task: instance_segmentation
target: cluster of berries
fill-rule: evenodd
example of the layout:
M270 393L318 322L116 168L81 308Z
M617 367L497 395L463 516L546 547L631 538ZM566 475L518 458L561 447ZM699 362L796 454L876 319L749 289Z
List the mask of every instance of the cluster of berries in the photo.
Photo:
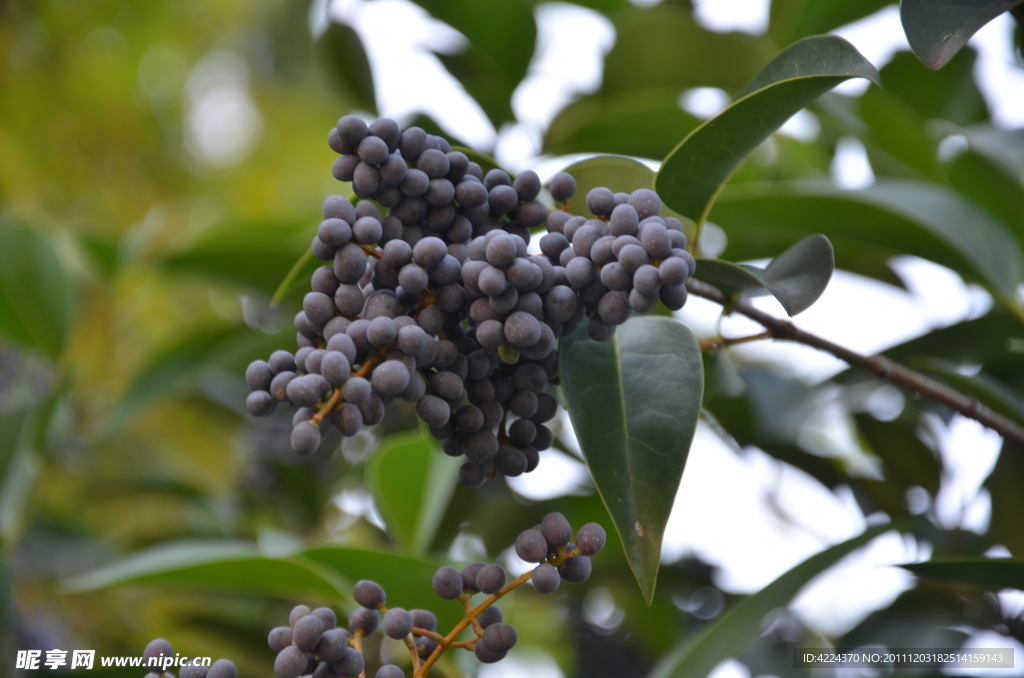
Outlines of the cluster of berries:
M504 568L494 564L472 563L460 571L450 566L443 566L435 572L431 583L436 594L446 600L459 600L466 611L462 621L446 636L437 633L437 616L429 610L388 607L386 592L380 584L366 579L356 582L352 596L359 606L349 617L348 629L338 628L336 614L329 608L311 609L303 605L293 608L288 625L273 629L268 636L268 644L277 654L274 669L278 678L295 678L310 675L314 678L355 678L365 670L366 662L361 651L363 639L381 629L388 638L405 641L411 652L414 676L422 676L446 650L460 648L473 652L482 663L493 663L503 659L519 639L515 628L503 622L502 610L493 605L503 595L530 580L539 593L554 593L562 580L580 584L591 575L590 557L598 553L606 543L606 533L600 525L591 522L578 529L575 544L571 543L572 528L562 513L549 513L538 526L519 535L515 545L516 552L525 561L538 564L533 570L509 582ZM376 678L405 678L405 672L397 665L386 664L377 671ZM489 597L474 608L470 601L479 592ZM458 640L467 628L473 632L472 639Z
M149 670L145 678L174 678L172 674L166 669L174 665L178 670L178 678L238 678L238 672L234 663L226 659L219 659L208 667L196 660L180 661L169 642L163 639L154 639L148 643L144 651L143 660L143 666Z
M346 116L330 131L329 143L340 155L333 167L336 178L351 182L356 195L365 198L354 205L341 195L328 197L311 249L326 264L315 271L296 321L298 352L277 351L247 367L248 409L254 416L270 416L282 401L294 406L291 446L300 455L312 454L332 427L345 437L382 420L387 406L396 399L412 403L448 455L467 458L458 475L463 484L474 487L500 475L512 477L534 470L555 436L545 424L557 414L557 401L545 390L558 381L556 341L587 319L590 337L606 341L633 310L647 311L660 300L675 310L686 301L685 281L696 267L678 219L660 217L661 203L655 192L644 189L626 195L596 188L587 195L587 206L598 218L589 221L563 210L551 213L538 199L543 188L537 174L527 170L513 179L499 168L487 172L443 140L413 127L401 133L395 122L384 118L368 125L356 116ZM573 176L560 172L550 183L551 197L566 204L577 190ZM547 226L536 255L528 250L532 230Z

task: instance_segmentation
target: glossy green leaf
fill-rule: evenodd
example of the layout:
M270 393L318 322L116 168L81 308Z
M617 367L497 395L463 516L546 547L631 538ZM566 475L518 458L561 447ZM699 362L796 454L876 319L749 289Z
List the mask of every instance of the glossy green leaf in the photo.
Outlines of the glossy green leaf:
M700 410L704 379L700 348L689 329L677 321L662 317L637 317L620 326L611 341L597 342L590 340L584 327L561 341L559 371L570 416L596 487L622 540L626 556L649 605L653 598L664 530L682 474Z
M348 25L331 21L323 35L318 40L315 46L319 58L341 95L357 107L370 111L376 111L376 98L371 66L363 43L357 32Z
M695 639L683 641L674 651L662 659L649 674L649 678L689 678L708 675L720 662L738 655L764 631L763 621L770 612L788 604L809 581L858 548L865 545L878 536L895 528L888 525L870 528L860 535L829 548L809 558L784 574L756 594L742 600L731 607Z
M641 188L653 188L654 180L654 171L640 161L625 157L610 155L600 155L574 163L563 170L573 176L578 184L575 196L569 202L570 212L591 218L595 216L586 209L586 194L595 187L606 187L616 192L629 192Z
M948 583L971 585L990 590L1011 589L1024 589L1024 560L1015 559L963 558L961 559L940 559L919 563L900 566L922 578Z
M432 578L440 564L384 551L377 551L331 546L325 546L306 550L299 554L304 561L312 562L330 569L352 582L362 579L371 579L381 584L386 590L389 601L409 609L419 608L432 610L438 616L440 629L450 628L463 617L463 609L453 601L442 605L431 587Z
M742 90L733 104L689 134L665 159L656 179L657 191L667 206L699 223L705 219L716 197L738 165L789 118L819 96L844 81L854 77L862 77L879 83L878 71L851 45L837 36L817 36L802 40L786 49L773 60Z
M902 0L900 7L901 22L912 49L930 69L935 70L948 63L978 30L1001 14L1020 4L1022 0Z
M537 30L531 6L522 0L493 0L483 3L473 0L415 0L436 18L448 24L463 34L471 44L465 51L454 55L439 55L440 59L480 105L496 127L515 118L511 105L512 94L526 74L533 56Z
M828 239L821 235L812 235L803 239L772 260L765 269L713 259L699 259L695 277L716 287L733 300L746 293L772 293L791 317L810 307L825 290L834 269L834 252Z
M269 296L275 292L281 282L289 273L297 260L305 254L315 233L315 223L305 228L297 224L269 223L239 223L215 227L204 233L189 247L163 258L159 262L165 269L176 272L202 275L263 291ZM309 262L304 270L297 273L300 279L309 274L321 263L315 260Z
M39 230L0 221L0 335L13 342L33 349L54 359L62 350L72 322L72 292L66 274L49 241Z
M726 260L702 258L697 257L698 265L693 277L716 287L728 298L734 301L746 293L764 294L768 292L762 279L752 271L754 267L742 266Z
M725 191L715 207L714 220L731 236L726 254L733 260L760 259L788 246L810 233L823 232L835 247L838 268L874 276L889 258L898 254L913 254L947 266L1006 297L1012 294L1024 270L1019 244L1000 222L954 193L932 184L902 180L881 180L864 191L843 191L825 183L809 182L736 184Z
M460 461L442 454L430 438L418 432L410 434L391 436L381 441L376 452L366 465L366 480L391 536L402 546L414 554L425 554L432 542L455 489Z
M83 592L130 584L143 584L204 589L290 598L303 595L314 596L319 600L350 602L351 585L337 572L304 557L274 558L264 555L252 544L245 542L189 542L163 544L135 553L109 564L66 580L63 585L68 592Z
M821 296L828 284L835 266L835 255L831 244L825 236L816 233L803 239L772 260L764 271L759 274L764 283L791 317L807 309Z

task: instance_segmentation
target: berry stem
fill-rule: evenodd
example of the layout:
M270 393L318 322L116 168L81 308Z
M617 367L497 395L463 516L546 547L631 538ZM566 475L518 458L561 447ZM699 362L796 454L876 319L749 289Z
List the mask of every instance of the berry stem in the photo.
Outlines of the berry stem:
M928 377L880 355L865 356L818 336L802 330L789 321L772 316L758 309L745 299L738 299L730 309L761 324L772 338L804 344L832 354L852 366L861 368L877 376L935 401L945 404L969 418L976 420L1019 446L1024 446L1024 428L984 405L976 398L962 393ZM690 277L685 286L690 293L710 300L729 309L730 301L718 288Z
M361 655L363 654L362 639L362 632L356 631L353 635L353 643L354 647ZM366 678L366 674L365 669L360 673L358 678Z
M310 423L319 428L320 424L327 415L329 413L337 407L343 396L341 387L336 387L329 400L318 408L318 412L310 418ZM364 377L372 371L387 356L387 351L382 350L366 360L359 370L351 374L352 377Z
M469 609L468 599L460 597L467 609L466 615L452 630L448 635L437 641L439 645L422 665L419 672L413 674L413 678L422 678L437 661L446 650L455 647L463 647L469 649L477 641L456 641L455 639L471 624L478 625L477 619L481 613L507 594L531 579L534 571L533 568L510 582L497 592L486 599L475 608ZM561 548L559 553L552 558L543 562L557 566L566 560L579 554L578 548L567 554Z
M458 598L462 604L467 615L471 613L473 609L470 602L471 593L465 592ZM483 635L483 629L476 617L470 617L470 618L475 634L479 637Z
M414 635L425 637L430 639L440 644L445 643L445 638L439 634L435 633L435 632L420 628L413 628L412 633Z
M765 331L757 334L741 337L732 338L720 337L700 341L700 347L702 352L707 352L712 350L731 346L771 338L773 337L772 331Z
M329 400L319 408L317 413L310 418L310 423L318 429L325 416L334 409L342 399L342 388L336 387Z
M377 259L380 259L384 256L382 251L370 245L361 245L361 247L365 253Z
M410 653L414 675L419 671L420 665L420 659L413 637L412 632L402 639Z

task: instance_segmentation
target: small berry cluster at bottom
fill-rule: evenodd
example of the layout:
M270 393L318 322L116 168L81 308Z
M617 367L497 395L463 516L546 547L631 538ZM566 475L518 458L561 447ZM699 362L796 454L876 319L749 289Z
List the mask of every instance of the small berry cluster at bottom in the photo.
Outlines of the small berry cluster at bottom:
M226 659L219 659L209 667L192 662L182 663L179 668L178 678L238 678L238 672L234 663ZM162 659L176 657L170 643L163 639L154 639L148 643L144 651L144 666L148 668L160 664ZM149 671L145 678L161 678L174 675L160 669Z
M598 553L606 543L606 533L600 525L591 522L580 528L572 544L572 527L562 513L547 514L541 524L520 534L515 543L516 553L525 561L538 564L534 569L508 582L504 568L494 564L472 563L461 571L449 566L439 567L432 579L433 589L442 599L460 601L464 610L463 619L445 636L437 632L437 617L429 610L388 607L386 591L378 583L368 580L356 582L352 596L360 607L349 616L348 629L338 628L336 614L329 608L314 609L301 604L291 611L288 626L273 628L268 637L268 646L277 653L274 669L278 678L297 678L310 675L314 678L356 678L366 671L361 641L381 628L387 637L403 641L409 650L414 678L423 677L443 653L451 649L471 650L482 663L494 663L503 659L519 639L516 629L503 621L501 610L492 605L507 593L528 581L542 594L554 593L561 581L583 583L591 574L590 557ZM402 668L387 663L377 671L376 678L406 678ZM474 607L471 598L478 593L487 594L487 598ZM467 628L473 630L472 638L458 640Z

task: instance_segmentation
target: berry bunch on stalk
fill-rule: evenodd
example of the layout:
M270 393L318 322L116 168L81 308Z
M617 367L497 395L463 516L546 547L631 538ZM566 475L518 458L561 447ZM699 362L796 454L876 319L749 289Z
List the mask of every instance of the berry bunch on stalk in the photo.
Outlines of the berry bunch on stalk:
M520 534L515 543L516 553L525 561L537 564L533 569L510 581L504 569L495 564L472 563L460 571L450 566L442 567L435 572L431 583L435 592L442 599L460 602L464 611L463 619L445 635L437 631L438 619L432 611L388 606L385 589L375 581L361 580L354 585L353 598L359 606L349 617L347 629L337 627L337 615L329 608L311 609L303 604L295 607L290 614L289 625L273 629L268 636L268 646L277 653L274 668L277 678L354 678L365 674L366 663L362 641L380 628L387 637L404 642L409 652L413 678L423 677L445 652L456 649L471 651L483 663L494 663L503 659L519 639L516 629L503 621L502 611L493 604L511 591L531 580L538 593L549 594L558 589L560 582L581 583L589 578L591 571L590 557L600 552L606 541L605 529L595 523L588 523L577 530L575 543L571 542L572 528L562 513L548 513L540 525ZM406 672L395 664L384 664L376 673L376 678L405 678ZM488 596L474 606L473 597L479 594Z
M499 168L487 172L443 139L414 127L403 131L389 118L367 124L358 117L344 116L327 138L339 156L332 167L335 178L351 183L357 202L335 194L323 202L323 219L311 244L312 254L325 263L312 274L311 289L294 321L299 349L294 353L281 350L248 366L248 410L255 416L268 416L284 401L294 408L291 446L298 455L312 455L332 427L345 437L382 421L387 406L397 399L412 403L448 456L465 457L458 480L472 488L500 475L514 477L537 468L540 452L552 446L554 434L546 424L557 415L558 403L546 388L557 383L557 340L585 322L591 338L605 342L633 312L647 312L660 302L675 311L687 301L685 283L696 267L679 219L661 216L662 204L655 192L644 188L628 194L595 187L586 197L587 208L596 218L576 217L567 210L576 190L576 179L564 172L553 177L548 193L563 209L551 211L539 199L543 188L537 174L528 170L513 178ZM533 233L545 230L536 253L529 250Z

